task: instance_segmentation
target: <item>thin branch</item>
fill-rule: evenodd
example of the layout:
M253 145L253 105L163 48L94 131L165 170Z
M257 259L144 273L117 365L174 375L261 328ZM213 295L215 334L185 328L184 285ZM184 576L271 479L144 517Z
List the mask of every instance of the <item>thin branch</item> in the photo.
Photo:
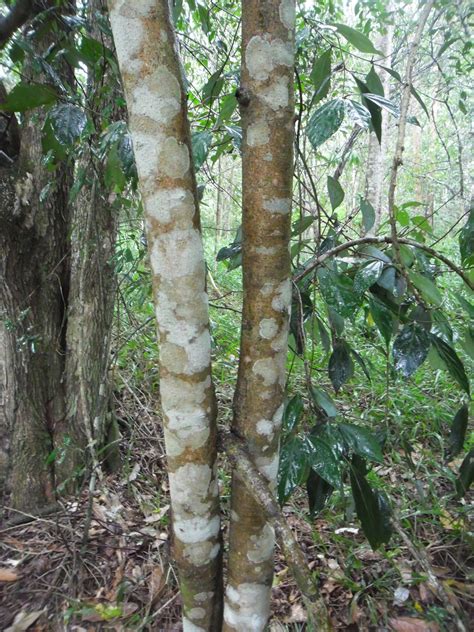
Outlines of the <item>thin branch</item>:
M25 24L31 16L34 8L35 0L18 0L16 3L5 16L0 17L0 49L4 47L16 30Z
M225 433L221 438L221 444L233 466L238 470L238 475L249 491L264 509L275 530L289 568L301 592L304 603L307 610L309 621L318 632L328 632L333 630L324 601L321 597L311 575L306 558L292 531L284 517L276 500L268 485L267 481L251 460L242 440L232 433Z
M339 245L327 251L323 254L310 261L305 268L293 277L293 281L297 283L308 274L318 267L326 260L350 248L356 247L367 244L378 244L382 243L389 244L394 244L391 237L366 236ZM474 291L474 282L472 282L462 269L446 257L432 248L414 240L398 237L398 243L418 248L428 253L442 262L455 273L459 275L470 289Z

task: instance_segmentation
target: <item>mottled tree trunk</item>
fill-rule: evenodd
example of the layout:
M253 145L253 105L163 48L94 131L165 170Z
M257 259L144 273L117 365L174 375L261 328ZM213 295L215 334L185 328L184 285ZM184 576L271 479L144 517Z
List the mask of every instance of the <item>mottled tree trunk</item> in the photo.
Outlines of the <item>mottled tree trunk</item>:
M210 369L211 351L207 294L205 290L205 269L196 186L192 160L185 92L167 0L109 0L111 24L123 81L145 215L160 347L160 385L173 517L174 555L178 572L184 612L184 630L217 631L221 625L221 542L216 463L216 409Z
M72 209L71 236L71 274L68 313L66 370L67 412L65 423L57 431L56 444L66 446L64 457L56 465L57 478L63 482L72 481L85 464L100 460L99 449L103 448L110 400L108 373L110 354L110 340L116 289L116 275L114 258L119 210L109 199L109 191L104 182L104 164L88 146L78 162L78 169L85 182ZM113 122L122 114L117 105L122 90L104 58L103 74L90 71L87 94L87 105L98 135L103 124L103 112L108 111ZM89 4L89 34L109 48L113 44L98 26L98 14L107 14L106 0L91 0ZM98 136L90 138L90 143L97 144Z
M263 3L258 0L243 0L242 64L239 94L243 133L243 268L244 298L239 371L234 407L233 431L245 440L254 463L274 488L278 471L280 426L282 420L289 313L291 296L289 244L293 165L294 98L293 93L295 0L273 0ZM274 532L266 517L263 509L248 491L238 474L234 472L232 488L229 564L224 613L224 630L263 631L268 618L274 562Z
M381 143L379 143L375 133L371 132L369 138L367 164L366 187L365 195L367 200L371 203L375 211L375 222L369 234L377 235L382 219L383 214L384 190L384 181L386 172L390 125L389 115L386 111L382 111L382 134ZM386 33L381 36L377 44L377 48L384 54L384 64L387 68L391 68L391 60L393 48L393 36L394 28L393 24L388 24ZM385 97L390 99L390 76L388 72L380 69L380 75L384 91ZM389 3L388 11L392 10L392 2Z

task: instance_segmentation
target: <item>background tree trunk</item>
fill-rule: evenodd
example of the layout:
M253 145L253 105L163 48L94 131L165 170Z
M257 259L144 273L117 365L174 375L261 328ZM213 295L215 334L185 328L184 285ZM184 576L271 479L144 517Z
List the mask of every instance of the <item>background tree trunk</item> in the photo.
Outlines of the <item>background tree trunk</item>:
M241 85L239 90L243 135L243 278L244 295L239 370L234 406L233 431L246 441L250 455L271 486L275 488L279 459L279 441L285 382L287 342L291 293L289 245L292 192L294 104L293 94L295 5L293 0L274 0L264 3L254 0L243 0ZM248 491L238 474L234 472L232 486L230 540L228 575L224 613L224 630L263 631L268 618L274 562L274 530L268 522L263 509Z
M192 159L186 100L173 29L170 18L168 0L151 3L147 0L109 0L111 24L124 86L145 215L160 345L160 386L173 518L174 550L184 610L184 630L219 630L221 626L222 592L222 554L216 464L216 408L211 376L211 342L209 328L208 299L205 290L205 265L200 226L197 191Z
M89 139L89 144L78 163L78 172L86 181L72 207L71 240L71 275L68 311L66 372L67 400L67 418L56 441L68 445L67 454L57 466L60 481L70 480L89 459L92 451L98 459L98 449L103 447L105 441L106 419L109 411L110 389L108 374L110 355L110 340L116 292L116 275L114 257L120 209L109 200L109 190L104 181L105 165L97 156L98 136L104 125L104 111L108 112L112 122L126 115L117 104L122 91L104 55L102 71L90 70L87 91L87 107L97 133ZM99 14L107 15L106 0L91 0L89 6L89 35L110 48L113 42L99 27Z

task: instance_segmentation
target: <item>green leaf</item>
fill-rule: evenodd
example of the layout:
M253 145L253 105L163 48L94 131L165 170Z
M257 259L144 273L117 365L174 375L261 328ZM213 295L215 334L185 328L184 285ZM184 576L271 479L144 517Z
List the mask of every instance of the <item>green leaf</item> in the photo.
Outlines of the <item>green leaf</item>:
M380 463L383 463L383 457L380 445L374 434L365 428L353 424L341 423L337 426L348 448L360 456Z
M331 176L327 176L327 187L332 209L333 211L342 204L344 199L345 195L344 191L338 180L337 180Z
M197 172L205 161L207 157L212 140L212 134L208 131L202 131L200 132L196 132L192 134L192 151L195 171Z
M474 332L471 327L468 327L465 333L465 335L462 341L462 345L465 352L468 355L474 360Z
M466 312L469 315L470 319L474 319L474 304L471 303L462 296L457 294L457 298L460 304Z
M411 93L418 102L429 119L430 115L427 107L422 99L419 94L414 87L413 85L411 88Z
M312 470L310 470L306 483L306 487L308 496L308 501L310 516L313 517L319 513L324 507L327 501L333 492L334 487Z
M375 224L376 214L375 210L370 202L364 198L361 198L360 203L360 207L362 215L362 222L365 234L369 232Z
M315 92L313 98L313 104L317 103L327 96L330 87L331 69L331 60L332 50L328 49L315 60L310 76L310 78L315 87Z
M390 310L378 299L372 296L369 300L369 304L370 312L375 323L387 346L389 345L393 332L393 316Z
M218 125L229 120L231 117L237 106L237 99L232 93L223 97L220 101L220 109L219 116L217 122Z
M321 438L317 436L307 435L305 445L307 453L307 462L313 471L321 477L334 488L339 487L341 482L341 462L339 458L334 452L329 444Z
M465 264L472 256L474 252L474 208L470 208L469 217L466 223L460 232L459 237L459 242L461 258L463 264Z
M382 82L380 78L375 70L373 63L369 72L365 78L365 82L368 88L370 93L378 95L382 97L384 96L384 90Z
M345 100L347 114L353 123L364 129L369 128L371 120L371 115L369 110L363 105L355 101L351 100Z
M360 305L360 297L354 290L352 281L347 275L339 274L327 268L320 268L317 273L320 289L324 299L341 317L352 317Z
M308 229L314 222L316 218L312 215L308 215L303 217L292 224L292 237L299 235Z
M369 110L371 117L371 122L372 128L380 144L382 135L382 115L380 106L370 100L365 98L364 94L371 93L366 83L362 81L357 77L354 77L355 81L362 96L362 102L365 107Z
M432 280L425 276L413 270L409 270L409 277L413 284L421 293L424 299L438 307L442 304L442 297L441 293Z
M373 285L376 283L382 273L384 265L383 261L373 261L358 270L354 278L354 291L361 295Z
M394 117L398 118L400 114L400 110L393 102L386 98L377 94L369 93L363 93L364 98L391 113Z
M224 79L222 76L222 69L220 69L212 74L208 81L204 86L202 92L203 102L207 104L217 97L220 93L224 85Z
M126 180L119 154L117 144L114 144L110 149L108 155L104 174L104 178L106 186L113 191L120 192L125 188Z
M48 116L51 122L56 138L64 145L69 146L75 143L80 137L86 128L87 122L87 117L83 109L72 104L61 104L54 107L51 111Z
M436 350L446 365L449 372L467 394L470 394L470 385L462 362L453 348L440 337L432 333L430 336Z
M290 399L286 404L283 416L282 426L284 434L289 434L295 430L300 419L304 408L303 401L300 395L298 394Z
M280 504L286 502L296 488L303 483L308 473L307 453L306 446L298 436L292 436L288 441L283 444L280 455L278 482L278 497Z
M455 457L462 449L464 444L468 424L469 412L469 408L467 404L464 404L457 412L453 420L450 433L448 447L448 451L451 459Z
M371 54L380 55L382 54L373 45L369 38L362 33L346 25L339 23L334 23L333 26L335 26L338 32L351 44L357 49L362 52Z
M334 350L329 360L328 372L331 381L336 392L354 375L354 366L348 345L344 342L339 342L334 345Z
M411 376L424 361L428 354L430 346L430 336L423 327L416 323L410 323L403 328L400 334L396 337L393 347L393 354L395 365L395 369L400 371L406 377Z
M0 110L8 112L24 112L44 105L48 105L57 101L58 95L56 89L52 86L41 84L26 83L20 82L8 93L6 101L0 104Z
M332 418L337 416L337 409L335 404L332 398L322 389L311 384L310 394L314 404L321 410L325 413L328 418Z
M339 128L343 120L345 111L344 101L341 99L335 99L326 103L315 111L308 122L307 129L307 134L313 148L316 149L333 135Z
M377 549L381 544L388 543L390 539L392 531L390 524L390 509L386 500L381 493L372 489L366 480L362 472L357 459L353 459L350 474L351 486L357 514L361 522L364 533L373 549Z
M456 490L458 498L462 498L466 494L474 480L474 448L472 448L466 456L461 465L458 478L456 482Z

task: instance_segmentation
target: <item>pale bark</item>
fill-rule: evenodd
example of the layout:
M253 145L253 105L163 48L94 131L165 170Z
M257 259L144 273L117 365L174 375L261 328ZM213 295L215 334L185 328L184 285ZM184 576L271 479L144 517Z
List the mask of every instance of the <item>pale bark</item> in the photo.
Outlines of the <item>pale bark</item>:
M234 407L233 431L245 440L252 460L273 489L276 483L279 458L279 437L282 417L289 314L291 298L290 261L288 249L292 192L294 119L294 30L295 0L273 0L263 3L257 0L243 0L243 15L241 85L238 94L241 109L243 136L243 272L244 298L239 371ZM263 509L249 492L236 471L233 475L228 575L224 612L224 630L262 631L268 621L274 561L274 531Z
M382 111L382 131L381 140L380 144L374 132L370 132L369 141L367 163L366 190L365 192L366 198L372 205L375 211L375 222L368 234L377 235L381 223L383 212L383 193L389 143L390 117L387 111ZM391 60L393 49L393 42L394 24L388 24L386 33L381 36L377 44L377 49L383 52L384 64L387 68L391 68ZM379 73L386 98L390 99L390 77L389 73L381 69ZM392 3L390 3L388 10L392 9Z
M173 520L174 554L178 572L184 612L184 630L219 630L221 623L221 544L216 462L216 436L215 401L210 368L211 343L209 329L208 300L205 288L205 269L195 177L192 162L186 99L167 0L109 0L111 24L123 81L145 215L160 347L160 388L163 412Z

